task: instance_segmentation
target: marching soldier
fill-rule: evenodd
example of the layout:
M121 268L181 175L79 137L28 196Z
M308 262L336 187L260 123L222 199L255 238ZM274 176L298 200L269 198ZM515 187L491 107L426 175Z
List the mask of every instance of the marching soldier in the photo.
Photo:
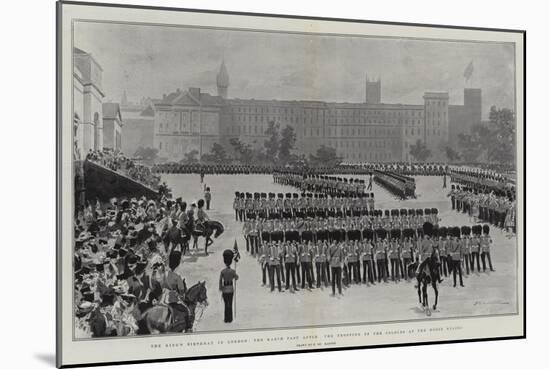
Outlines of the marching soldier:
M271 292L273 292L275 288L275 274L277 279L277 287L280 293L282 292L281 281L281 268L280 261L281 257L280 250L277 244L272 243L269 249L269 258L268 262L269 264L269 276Z
M391 271L391 279L396 282L400 281L400 262L399 258L401 249L399 242L401 231L398 229L394 229L391 231L392 239L390 245L390 249Z
M316 267L316 276L317 288L321 288L322 282L326 288L328 284L326 265L327 258L326 257L327 247L325 241L321 242L317 242L313 248L315 265Z
M462 255L462 250L460 240L459 241L460 230L457 226L452 229L452 237L449 244L450 255L452 262L453 283L453 287L456 287L456 274L458 270L459 276L460 286L464 287L462 275L462 269L461 265Z
M313 288L313 280L312 261L312 257L313 251L311 245L311 241L307 241L300 247L300 254L299 258L302 270L301 269L301 274L302 289L305 289L306 285L306 280L310 290Z
M486 270L486 266L485 259L486 257L489 265L490 271L494 271L491 260L490 251L490 245L492 244L492 240L489 234L490 232L490 227L487 225L483 225L483 236L482 236L480 241L481 247L481 252L482 252L481 256L483 267L483 271L485 272Z
M386 252L385 243L386 231L383 229L377 229L377 239L375 245L374 251L377 267L378 283L381 283L382 279L387 282L388 273L387 269L386 258Z
M462 261L466 268L466 275L469 275L470 269L470 236L471 228L468 226L462 226L461 228L461 232L462 236L460 240L461 242L461 251L463 259Z
M331 268L332 292L333 297L336 293L336 286L338 287L338 291L341 296L342 292L342 283L341 279L342 275L342 270L343 256L341 247L334 241L333 241L329 249L329 260Z
M286 291L290 290L290 281L292 278L292 287L294 292L298 290L296 286L296 264L298 261L298 250L296 246L295 242L285 242L284 253L285 269L286 279Z

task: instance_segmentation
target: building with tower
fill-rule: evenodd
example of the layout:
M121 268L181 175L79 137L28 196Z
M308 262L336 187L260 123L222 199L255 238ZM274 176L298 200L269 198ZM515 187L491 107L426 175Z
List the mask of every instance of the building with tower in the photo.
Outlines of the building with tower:
M381 82L380 78L373 80L369 80L368 73L365 76L365 103L370 104L377 104L381 103Z
M314 154L321 145L334 148L346 163L412 161L409 148L419 140L425 142L432 153L429 161L445 161L445 148L453 134L453 124L461 124L464 129L468 126L462 121L456 123L452 118L458 116L467 119L478 106L481 112L481 90L478 97L472 92L465 92L465 106L449 106L449 97L447 92L425 92L422 105L382 103L381 79L371 80L366 75L365 84L365 103L348 103L296 100L265 100L229 98L229 75L226 65L223 60L216 78L218 96L211 95L194 87L165 94L162 99L153 100L154 114L154 145L159 151L159 157L169 161L180 161L186 153L196 150L199 156L208 152L214 142L222 144L231 152L230 139L237 139L258 148L263 147L269 122L274 122L282 129L289 124L296 133L295 153L305 155Z

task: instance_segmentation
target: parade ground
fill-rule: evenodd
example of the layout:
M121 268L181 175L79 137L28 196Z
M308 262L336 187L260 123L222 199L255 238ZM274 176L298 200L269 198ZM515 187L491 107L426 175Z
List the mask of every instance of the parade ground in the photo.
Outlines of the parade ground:
M338 324L351 324L410 320L509 314L517 314L517 240L500 229L491 227L492 246L491 252L495 272L471 272L469 276L464 276L464 287L453 288L452 276L446 277L440 286L438 309L428 318L421 308L413 281L388 282L374 285L352 285L339 296L332 296L331 288L302 289L295 293L273 291L262 285L261 267L257 260L246 252L246 244L242 234L242 223L235 221L232 205L235 191L246 192L298 192L295 188L274 184L271 175L206 175L203 184L211 188L212 196L211 210L207 212L210 219L221 221L225 227L225 233L209 248L209 256L204 255L204 239L200 238L199 251L191 250L191 255L186 255L178 271L186 280L188 286L204 280L208 289L209 306L202 315L198 313L195 331L212 331L299 327ZM447 196L451 184L444 190L442 177L415 177L417 199L400 200L395 198L388 192L375 184L373 188L377 209L409 208L438 208L441 226L453 226L474 225L467 215L451 210L450 200ZM236 239L242 257L236 267L239 277L236 294L236 317L230 325L223 322L223 302L218 287L218 277L223 266L222 253L224 249L232 249ZM182 197L188 204L203 197L203 186L198 175L178 174L165 175L161 177L172 190L173 198ZM433 290L429 289L430 304L433 304Z

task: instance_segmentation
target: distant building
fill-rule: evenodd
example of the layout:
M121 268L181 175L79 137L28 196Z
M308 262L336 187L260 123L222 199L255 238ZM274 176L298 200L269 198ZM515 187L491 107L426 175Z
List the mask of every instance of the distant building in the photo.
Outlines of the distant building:
M108 102L110 103L103 103L103 147L118 151L122 151L122 130L123 124L122 117L120 109L120 105L117 103Z
M124 124L122 128L122 152L129 156L133 156L140 147L145 148L154 148L154 119L155 113L150 99L143 98L138 102L129 102L125 91L121 100L121 104L120 108L124 118Z
M103 71L99 63L95 60L91 54L74 47L73 54L73 84L74 88L73 95L74 115L73 119L75 139L75 156L82 158L90 150L101 150L103 146L103 99L105 95L102 86L102 75Z
M458 136L461 134L469 134L473 126L482 122L482 93L481 89L467 88L464 91L464 105L449 105L449 115L450 127L449 138L454 147L458 141Z
M175 91L154 102L154 145L159 151L159 157L172 161L180 161L186 153L195 150L201 155L209 152L213 143L217 142L230 149L230 139L235 138L257 147L262 147L267 137L265 133L270 121L279 125L281 130L288 125L292 126L296 134L296 154L314 154L321 145L334 148L345 162L386 162L415 160L409 154L411 146L418 140L426 143L432 154L429 160L445 160L445 147L456 132L454 125L461 125L461 129L466 129L474 111L481 111L481 93L465 92L465 106L449 106L448 92L426 92L421 105L386 104L381 102L381 79L371 80L366 75L365 84L365 103L342 103L315 101L264 100L228 98L229 78L226 66L223 61L216 79L218 96L213 96L196 88Z

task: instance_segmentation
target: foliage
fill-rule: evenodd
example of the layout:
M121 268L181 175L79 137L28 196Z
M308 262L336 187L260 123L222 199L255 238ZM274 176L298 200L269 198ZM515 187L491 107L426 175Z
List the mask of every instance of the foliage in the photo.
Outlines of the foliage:
M291 151L293 150L296 140L296 135L292 126L288 125L282 130L281 137L279 147L279 153L278 158L280 162L284 163L288 163L291 159Z
M144 160L147 161L154 161L157 157L158 153L158 149L150 147L141 147L141 146L135 151L134 155L135 157L139 157Z
M180 162L184 164L194 164L199 162L198 155L199 154L198 150L195 149L191 151L184 154L184 157Z
M222 145L218 143L214 143L211 148L211 149L210 153L205 154L202 156L201 161L208 163L226 163L227 161L227 154L225 149Z
M337 155L335 148L324 146L326 145L321 145L318 149L315 155L310 155L309 159L310 165L315 166L328 166L330 167L338 165L342 162L342 158Z
M445 153L447 158L449 162L453 162L458 161L460 160L461 156L459 152L453 148L449 146L446 146L445 149Z
M277 160L277 155L279 151L280 142L279 141L279 125L273 121L268 122L268 127L265 133L269 138L264 142L264 146L266 151L265 153L269 161L276 162Z
M490 124L489 129L491 133L489 137L491 138L488 150L488 161L497 162L505 164L509 164L514 163L515 159L516 135L515 116L514 112L506 108L498 109L493 105L490 110L489 118Z
M410 150L409 154L417 161L421 162L425 162L431 155L431 151L427 146L422 140L418 139L415 144L410 146Z
M516 135L515 116L511 110L506 108L498 109L493 105L489 113L489 125L479 124L472 125L471 134L460 134L458 137L458 145L462 153L462 159L467 162L473 162L480 161L484 157L491 162L497 162L503 164L513 164L515 159L515 139Z

